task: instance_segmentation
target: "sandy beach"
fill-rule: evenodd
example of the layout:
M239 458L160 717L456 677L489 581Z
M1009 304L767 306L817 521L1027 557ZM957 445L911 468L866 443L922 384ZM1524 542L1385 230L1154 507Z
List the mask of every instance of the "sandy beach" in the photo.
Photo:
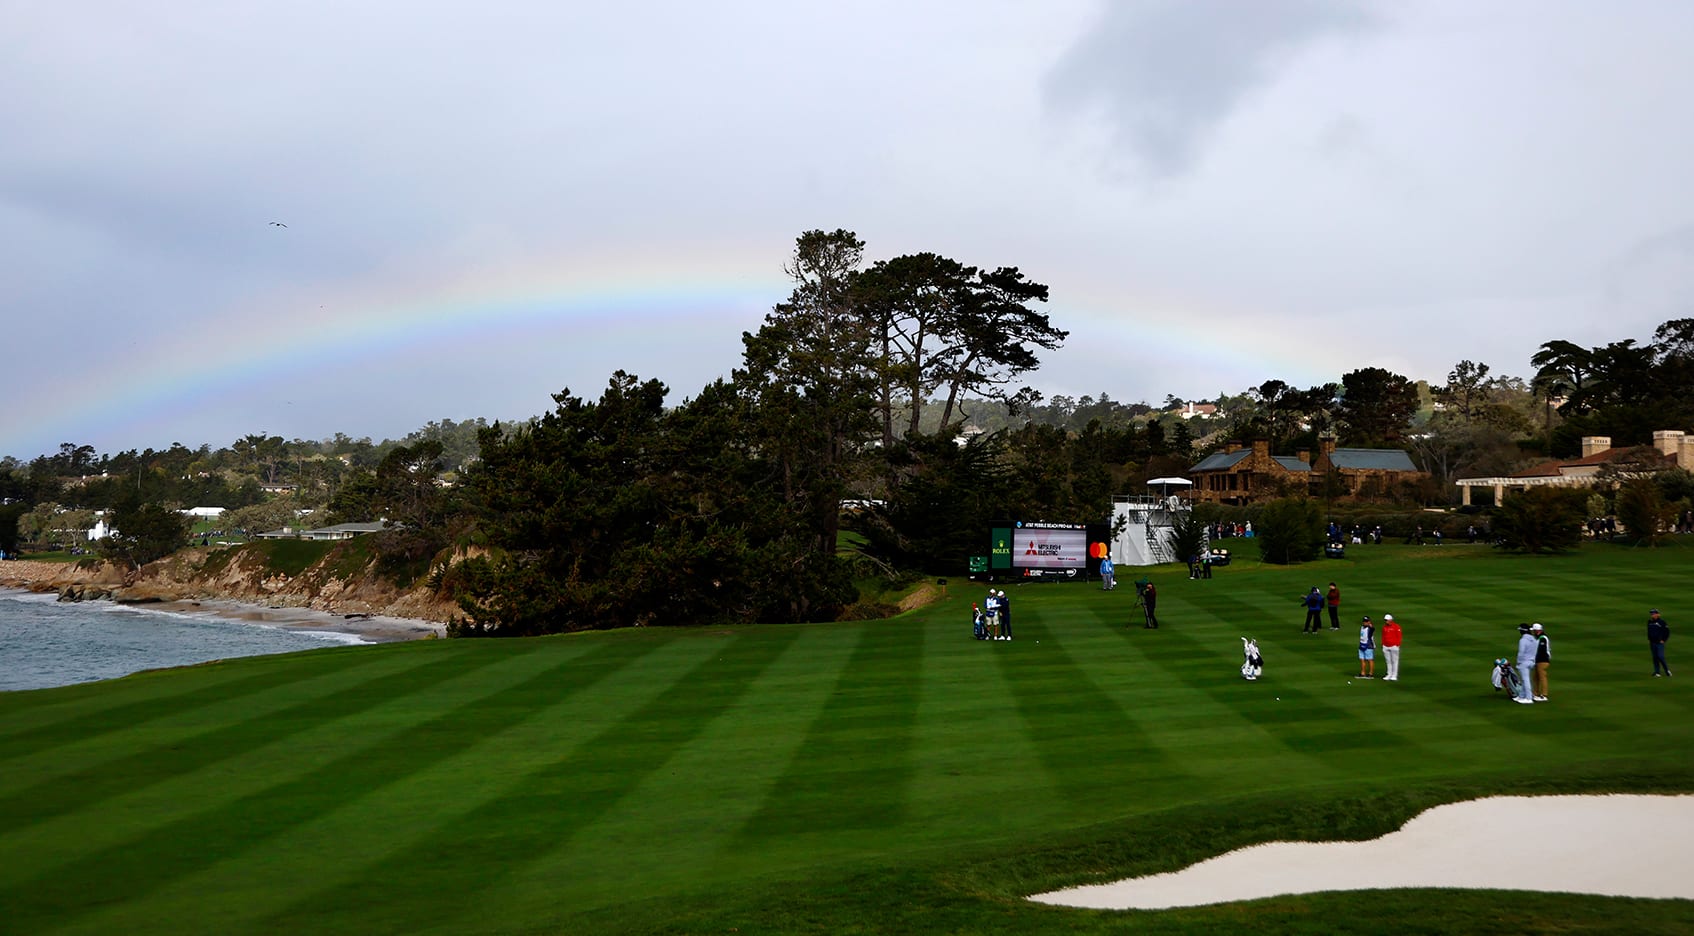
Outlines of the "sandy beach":
M273 607L219 600L195 600L149 603L140 607L180 613L199 613L221 618L268 625L292 630L336 632L355 635L371 643L392 642L445 636L445 624L382 615L342 614L303 608Z
M1102 909L1168 909L1315 892L1397 888L1445 888L1527 890L1663 899L1694 899L1694 796L1601 795L1591 796L1495 797L1440 806L1416 816L1397 832L1368 842L1276 842L1240 849L1174 872L1034 895L1029 899L1055 905Z
M389 642L445 636L445 623L391 615L343 612L277 604L209 598L188 598L159 600L116 597L116 603L180 613L201 614L295 630L349 633L371 642ZM35 592L57 591L72 585L119 586L124 582L122 574L110 566L80 570L75 563L9 560L0 563L0 588L13 588ZM172 594L168 586L162 589L150 583L127 589L132 595L163 591L166 596Z

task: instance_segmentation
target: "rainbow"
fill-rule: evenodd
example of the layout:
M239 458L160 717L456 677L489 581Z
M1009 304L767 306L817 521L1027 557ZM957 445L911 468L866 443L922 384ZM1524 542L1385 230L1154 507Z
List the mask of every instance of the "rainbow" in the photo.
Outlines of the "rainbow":
M379 277L366 283L304 286L224 309L193 335L169 334L97 367L94 375L30 407L11 409L0 423L0 452L28 459L67 440L93 442L122 437L161 447L184 414L245 387L320 377L375 357L500 340L586 344L605 350L606 373L592 375L591 387L622 362L611 352L663 335L678 339L752 327L791 287L763 248L690 250L684 260L660 250L639 257L573 254L570 259L534 259L450 274ZM1046 309L1055 324L1072 332L1065 348L1043 356L1049 366L1025 379L1047 392L1077 396L1105 391L1126 402L1141 394L1174 392L1207 397L1220 391L1237 392L1272 376L1300 385L1337 378L1317 375L1309 344L1262 327L1265 311L1199 305L1190 297L1139 294L1116 285L1060 285ZM1186 386L1202 380L1217 381L1217 386Z
M610 350L631 345L645 336L690 331L745 318L749 328L790 289L779 271L749 275L747 269L769 270L769 262L754 264L702 253L689 262L636 262L602 257L484 269L459 277L295 290L221 311L194 335L169 334L100 366L94 375L28 409L14 409L0 426L0 452L24 458L56 449L59 441L145 436L145 430L240 387L328 373L370 358L426 348L449 349L464 342L510 340L586 343ZM608 355L608 372L618 363ZM536 412L548 405L537 399Z

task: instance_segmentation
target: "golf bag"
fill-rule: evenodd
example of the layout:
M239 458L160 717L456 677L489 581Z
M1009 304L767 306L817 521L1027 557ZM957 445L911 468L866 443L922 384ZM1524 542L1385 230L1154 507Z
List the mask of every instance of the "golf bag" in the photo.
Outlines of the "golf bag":
M1244 656L1244 662L1241 668L1241 675L1248 680L1255 680L1262 674L1263 662L1256 640L1246 637L1242 637Z
M1522 681L1517 669L1512 665L1512 661L1506 658L1497 658L1491 676L1491 683L1496 691L1507 690L1514 698L1521 694Z
M986 618L981 610L973 607L973 637L978 640L982 640L987 638Z

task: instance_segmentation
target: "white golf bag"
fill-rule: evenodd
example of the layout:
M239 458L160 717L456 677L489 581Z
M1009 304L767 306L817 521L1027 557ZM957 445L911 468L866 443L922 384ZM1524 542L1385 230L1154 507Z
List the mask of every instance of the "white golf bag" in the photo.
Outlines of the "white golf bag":
M1241 675L1248 680L1255 680L1261 675L1263 668L1262 658L1256 640L1246 637L1242 637L1244 656L1244 662L1241 668Z
M1502 657L1495 660L1495 664L1491 674L1491 683L1496 691L1507 690L1513 698L1520 694L1522 683L1521 677L1510 659Z

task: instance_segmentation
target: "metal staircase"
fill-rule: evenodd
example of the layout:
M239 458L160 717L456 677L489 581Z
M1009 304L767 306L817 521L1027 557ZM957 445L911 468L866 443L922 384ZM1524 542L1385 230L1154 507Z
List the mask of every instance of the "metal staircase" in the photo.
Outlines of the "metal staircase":
M1154 560L1156 564L1168 563L1178 561L1162 534L1170 528L1167 526L1156 526L1151 521L1151 512L1149 512L1148 521L1145 525L1146 537L1149 548L1149 554Z

